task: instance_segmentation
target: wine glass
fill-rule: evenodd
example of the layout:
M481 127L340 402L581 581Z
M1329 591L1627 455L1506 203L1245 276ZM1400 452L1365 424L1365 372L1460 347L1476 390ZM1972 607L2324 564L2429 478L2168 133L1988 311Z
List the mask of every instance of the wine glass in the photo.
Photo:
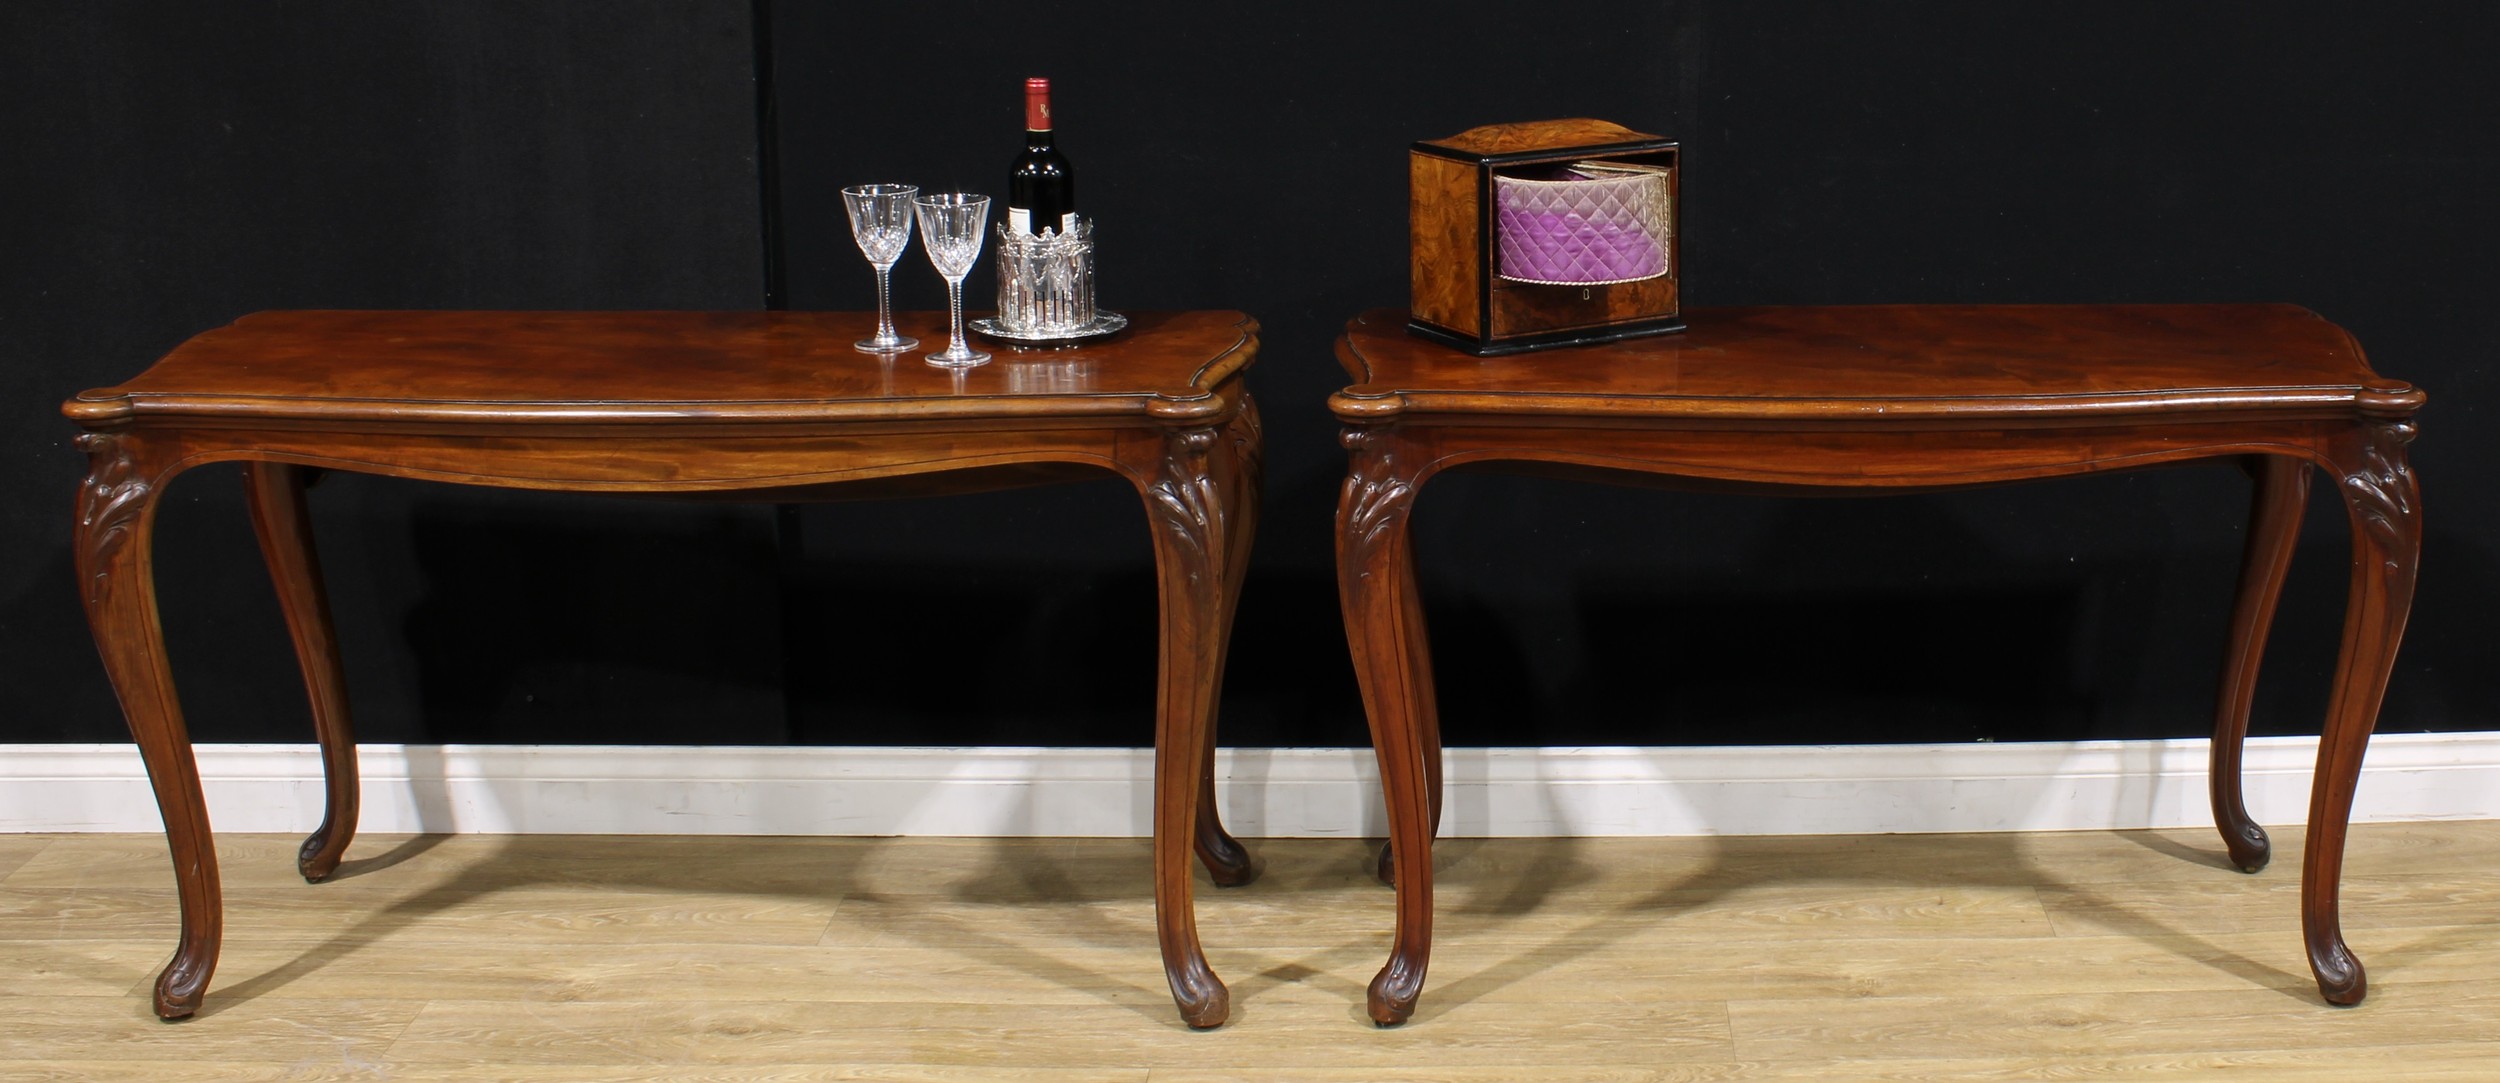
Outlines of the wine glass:
M990 359L991 354L966 348L961 285L982 250L990 197L965 193L940 193L919 196L913 201L929 261L949 283L951 335L948 347L925 358L930 364L958 368L980 365Z
M876 270L878 290L878 323L874 336L854 343L856 350L890 355L917 347L918 339L897 335L892 322L888 273L909 246L913 225L912 202L919 190L916 186L900 184L869 184L843 188L841 192L857 245Z

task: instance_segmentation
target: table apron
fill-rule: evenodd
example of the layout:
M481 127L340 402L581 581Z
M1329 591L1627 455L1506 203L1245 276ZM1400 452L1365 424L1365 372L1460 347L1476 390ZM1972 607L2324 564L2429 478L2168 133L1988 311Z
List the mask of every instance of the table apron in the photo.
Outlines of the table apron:
M815 435L688 434L523 436L504 433L425 433L292 430L130 429L118 435L139 447L158 483L192 467L220 461L258 460L441 482L513 488L590 491L693 492L785 488L1033 463L1093 465L1123 475L1136 472L1122 464L1147 457L1140 445L1160 446L1165 430L1145 424L1134 428Z
M1349 427L1385 439L1399 474L1418 482L1445 469L1477 463L1541 463L1611 472L1666 475L1774 487L1831 488L1911 488L1956 487L2139 468L2217 457L2257 454L2287 455L2326 465L2329 444L2360 423L2347 417L2261 424L2215 422L2089 427L2006 427L1908 431L1813 427L1778 430L1713 428L1396 425Z

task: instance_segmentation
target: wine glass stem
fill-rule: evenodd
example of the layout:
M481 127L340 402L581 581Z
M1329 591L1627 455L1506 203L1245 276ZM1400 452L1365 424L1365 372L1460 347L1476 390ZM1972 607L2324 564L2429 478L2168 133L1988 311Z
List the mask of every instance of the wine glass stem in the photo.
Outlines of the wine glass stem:
M962 302L962 277L948 279L950 295L950 341L946 352L950 355L958 355L965 352L964 339L964 324Z
M876 270L879 304L877 329L874 340L881 343L894 341L898 337L894 328L891 317L889 281L890 265L877 265Z

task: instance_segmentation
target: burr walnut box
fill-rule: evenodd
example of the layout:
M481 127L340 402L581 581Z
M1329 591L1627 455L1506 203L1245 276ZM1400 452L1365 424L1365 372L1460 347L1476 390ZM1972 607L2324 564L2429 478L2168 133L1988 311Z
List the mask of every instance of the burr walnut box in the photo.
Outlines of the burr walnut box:
M1680 331L1678 143L1599 120L1573 119L1486 126L1411 146L1411 331L1482 356Z

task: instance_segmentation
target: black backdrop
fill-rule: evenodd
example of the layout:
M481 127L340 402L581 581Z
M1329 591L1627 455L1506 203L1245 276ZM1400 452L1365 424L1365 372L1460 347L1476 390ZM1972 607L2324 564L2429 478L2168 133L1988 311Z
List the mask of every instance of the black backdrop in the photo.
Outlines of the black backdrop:
M2476 424L2500 398L2492 360L2500 78L2486 62L2500 17L2458 6L1891 3L1262 5L1245 12L1080 2L939 14L918 5L717 2L260 4L38 2L0 6L0 404L8 470L0 497L0 742L118 740L122 731L71 591L68 505L81 468L59 400L127 376L188 335L263 307L865 307L873 298L833 190L870 179L998 192L1015 142L1021 77L1051 75L1083 206L1103 227L1104 302L1118 308L1241 307L1266 327L1254 386L1269 419L1268 501L1224 700L1227 744L1359 745L1365 738L1335 607L1328 537L1342 458L1321 400L1341 382L1328 341L1353 311L1404 300L1404 146L1487 122L1592 115L1684 140L1688 299L1693 305L1905 301L2297 301L2354 330L2381 369L2431 391L2415 456L2428 507L2422 590L2382 730L2500 727L2482 617L2500 598L2500 446ZM1827 501L1735 499L1456 476L1436 483L1415 517L1453 744L1773 743L2181 736L2205 731L2248 485L2218 466L1933 496ZM361 729L370 741L1145 744L1152 703L1152 586L1141 513L1119 482L935 501L765 509L494 492L334 475L313 496ZM159 524L160 581L177 675L200 740L308 740L299 689L229 468L203 469L172 488ZM2257 705L2260 733L2314 730L2339 624L2346 527L2329 485L2318 485ZM942 300L916 253L897 276L905 306Z

